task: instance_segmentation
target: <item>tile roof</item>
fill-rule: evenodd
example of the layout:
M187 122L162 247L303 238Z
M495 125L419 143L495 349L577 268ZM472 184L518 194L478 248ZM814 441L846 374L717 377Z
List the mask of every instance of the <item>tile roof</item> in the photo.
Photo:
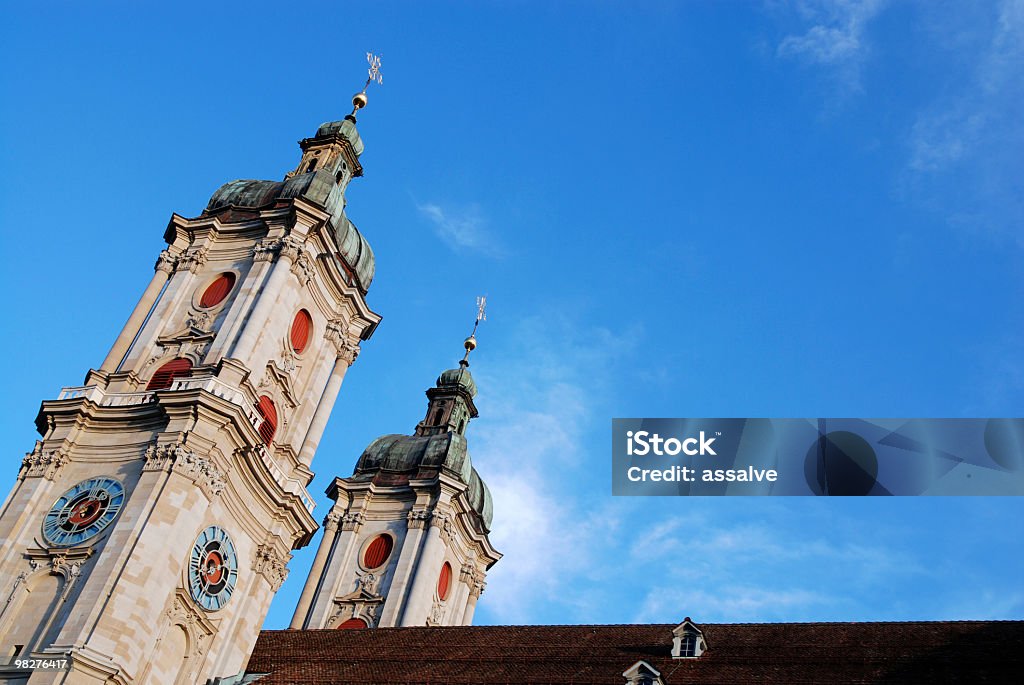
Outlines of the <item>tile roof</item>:
M1024 668L1024 621L967 621L955 622L716 624L701 625L709 650L697 659L671 659L672 625L479 626L387 628L361 630L291 630L262 632L249 662L248 673L270 673L258 685L326 685L356 683L428 684L524 684L529 683L624 684L623 672L642 658L661 672L665 685L696 684L707 685L752 683L798 685L805 683L1018 683Z

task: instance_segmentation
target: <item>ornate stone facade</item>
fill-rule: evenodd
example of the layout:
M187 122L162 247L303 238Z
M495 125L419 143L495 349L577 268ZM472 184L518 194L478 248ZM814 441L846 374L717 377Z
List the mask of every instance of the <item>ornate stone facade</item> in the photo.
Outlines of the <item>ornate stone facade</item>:
M57 400L44 401L37 422L42 437L22 461L16 484L0 514L0 656L67 657L71 673L0 671L0 683L91 685L189 685L239 673L249 655L272 598L286 578L290 551L306 545L317 528L306 487L313 475L310 465L346 371L381 318L367 306L366 293L373 274L372 250L344 214L343 195L353 163L346 155L363 147L353 123L337 124L303 143L303 156L319 154L320 168L309 174L302 165L282 181L242 181L225 184L196 219L172 216L152 279L100 367L89 372L85 386L64 389ZM356 608L373 616L379 609L379 575L364 575ZM356 534L363 519L354 512L340 512L335 530ZM309 325L300 349L291 332L300 311Z

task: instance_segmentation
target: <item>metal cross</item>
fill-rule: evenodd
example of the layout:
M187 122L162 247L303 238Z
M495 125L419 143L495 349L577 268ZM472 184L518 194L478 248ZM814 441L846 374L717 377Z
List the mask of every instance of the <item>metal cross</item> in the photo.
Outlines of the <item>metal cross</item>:
M363 90L364 94L370 83L375 81L380 85L382 85L382 75L380 71L381 61L381 57L369 52L366 55L369 66L368 73L368 78Z
M478 309L477 318L477 324L482 321L486 321L486 314L485 312L487 296L478 296L476 301Z

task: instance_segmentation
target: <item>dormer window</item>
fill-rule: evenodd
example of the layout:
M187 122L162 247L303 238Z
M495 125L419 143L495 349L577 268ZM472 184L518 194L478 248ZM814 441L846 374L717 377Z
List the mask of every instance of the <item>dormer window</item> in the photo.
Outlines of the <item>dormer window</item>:
M702 631L688 616L683 622L673 630L673 643L672 654L673 658L698 658L706 651L707 647Z
M663 681L660 677L660 672L645 661L641 660L636 663L628 669L622 674L625 679L626 685L663 685Z

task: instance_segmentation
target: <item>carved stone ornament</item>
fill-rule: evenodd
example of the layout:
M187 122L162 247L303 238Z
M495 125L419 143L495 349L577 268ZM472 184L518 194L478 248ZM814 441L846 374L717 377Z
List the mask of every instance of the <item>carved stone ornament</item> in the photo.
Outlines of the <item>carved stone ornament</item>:
M485 574L478 571L474 576L472 584L470 588L469 596L475 598L479 598L486 586L485 578Z
M362 601L357 599L340 598L335 600L338 610L332 615L327 624L329 627L336 628L346 621L353 618L361 619L371 628L376 627L378 622L381 599Z
M435 512L431 521L431 525L438 528L440 536L446 543L451 544L454 536L454 528L452 516L448 513L444 512Z
M208 256L208 249L206 246L197 248L190 248L178 258L176 267L178 271L186 269L195 275L206 263Z
M178 259L172 256L168 250L164 249L159 255L154 266L154 270L164 272L169 274L174 272Z
M211 322L211 316L209 312L191 312L186 320L186 325L190 328L197 329L205 332L209 330L209 326Z
M323 527L328 530L337 529L340 523L342 517L342 513L335 509L333 509L327 513L323 520Z
M413 529L421 529L426 528L432 517L432 512L428 509L413 509L408 512L407 516L408 528Z
M343 531L358 531L365 521L365 516L362 511L353 512L350 511L341 516L341 526Z
M360 351L358 339L353 340L346 332L346 328L343 320L332 320L328 325L325 334L325 338L334 344L337 350L337 356L344 361L350 366L354 363Z
M189 635L190 656L198 657L204 654L209 644L209 639L215 634L215 628L213 623L200 613L192 601L188 599L183 590L179 588L176 592L171 606L165 613L168 622L167 627L178 625Z
M379 587L383 577L370 571L358 573L357 584L357 589L361 590L370 595L378 596Z
M304 284L310 281L315 272L312 260L304 250L300 250L294 260L290 271Z
M44 453L42 449L42 441L36 441L33 451L26 454L22 464L21 478L40 477L53 481L60 473L64 466L70 461L70 457L61 449L53 450Z
M278 256L284 257L293 261L297 259L302 249L302 243L291 235L284 238L268 239L261 240L254 246L254 261L272 261Z
M435 600L432 606L427 623L428 626L435 626L442 625L444 620L446 608L442 602L438 600Z
M263 544L258 547L253 565L253 570L267 578L271 585L272 589L275 594L288 576L287 563L292 556L283 557L272 545Z
M211 459L198 456L193 452L187 449L181 444L172 444L168 443L161 445L150 445L145 453L146 461L142 471L175 471L192 479L210 497L219 495L226 486L226 473L215 465Z

